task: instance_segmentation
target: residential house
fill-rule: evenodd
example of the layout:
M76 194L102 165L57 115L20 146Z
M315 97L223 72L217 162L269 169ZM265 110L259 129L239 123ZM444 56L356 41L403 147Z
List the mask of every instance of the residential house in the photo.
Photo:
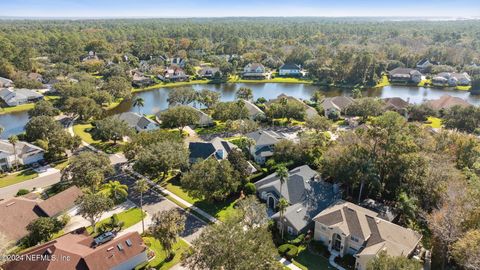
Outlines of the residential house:
M245 107L248 110L249 118L253 120L261 118L265 116L265 113L257 106L252 102L247 100L241 99L239 99L240 101L244 103Z
M324 99L320 104L324 111L325 118L326 117L328 117L334 114L336 114L339 116L346 113L346 108L354 102L354 99L350 97L344 96L337 96L335 97L329 97Z
M17 163L21 165L29 165L44 159L44 155L45 151L41 148L29 143L23 141L19 141L15 143L15 147L7 140L0 140L0 170L5 171L12 169L15 165Z
M72 211L76 206L75 202L82 194L81 190L77 187L73 186L45 200L42 200L37 198L17 197L4 201L0 202L0 216L9 218L0 218L0 230L6 237L8 241L17 241L29 234L26 228L28 224L40 217L56 217L64 213Z
M43 81L43 76L41 74L33 72L32 72L27 75L27 76L30 80L34 80L42 83Z
M194 163L200 160L204 160L210 158L214 158L218 160L226 160L230 152L234 149L238 149L238 147L230 142L224 140L218 137L214 137L211 141L207 142L189 142L189 149L190 153L189 158L190 163Z
M167 61L169 65L176 65L182 68L184 68L186 63L186 60L180 57L171 57L173 58L168 58Z
M452 87L459 86L467 86L471 84L471 80L470 76L465 72L463 73L447 72L443 72L438 74L432 78L432 84L435 86L448 86Z
M97 52L91 51L89 51L87 56L84 57L80 60L83 62L85 62L91 60L97 60L99 59L96 53Z
M30 260L14 260L4 265L4 270L28 270L32 269L41 270L67 270L71 269L84 270L129 270L133 269L137 266L148 261L148 248L144 243L142 238L138 232L130 232L116 237L110 241L100 245L95 245L94 238L88 234L84 228L64 235L51 241L32 248L20 254L25 258L37 258Z
M429 66L436 65L440 64L439 63L434 61L431 61L427 58L422 58L416 65L416 69L417 69L422 72L426 70Z
M210 126L213 125L213 121L212 117L207 114L201 110L189 105L172 105L175 106L188 106L192 108L198 113L199 119L198 123L195 124L195 126L202 127ZM167 108L167 110L163 110L159 112L156 114L156 118L157 122L161 123L161 117L160 117L162 113L168 110Z
M366 199L360 203L359 206L366 208L377 213L379 218L386 220L393 223L397 222L400 216L400 214L399 210L392 206L372 199Z
M145 87L153 84L154 82L150 77L143 75L144 74L138 71L133 71L132 84L135 87Z
M243 78L252 79L270 79L270 73L266 71L266 69L262 64L258 63L248 63L244 68L242 75Z
M246 138L247 137L253 140L256 144L251 145L249 149L251 154L255 161L260 164L264 164L267 158L273 156L274 148L275 144L276 144L281 140L286 138L285 136L276 132L272 131L262 130L257 131L246 134Z
M416 251L422 237L419 233L392 223L379 217L378 213L345 201L339 200L313 218L315 223L314 240L320 241L326 245L331 253L342 257L347 254L351 254L356 258L355 269L360 270L365 270L369 261L376 257L381 251L385 251L389 256L401 256L410 257Z
M401 98L399 97L394 97L390 98L384 98L383 100L385 103L384 108L385 110L394 111L402 115L407 116L409 103Z
M292 96L289 96L282 93L274 99L269 100L266 104L266 106L268 106L274 103L276 103L280 101L282 99L286 99L289 101L293 102L297 102L301 104L305 109L305 118L308 118L319 115L316 109L308 105L300 99L296 97Z
M177 65L171 65L164 70L163 73L157 76L159 79L165 82L174 82L185 81L189 79L189 78L181 67Z
M472 105L463 99L458 97L454 97L449 95L444 95L439 98L434 100L432 100L426 101L425 104L436 110L448 109L454 106L458 106L465 107L471 106Z
M145 116L142 116L136 113L132 112L127 112L119 114L115 117L117 117L121 120L125 121L130 127L135 129L137 132L153 130L158 128L158 124L154 121Z
M9 79L2 77L0 77L0 88L8 88L13 86L13 81Z
M215 67L211 67L205 66L201 68L197 73L199 77L209 79L213 78L218 71L218 75L222 76L222 74L219 68Z
M421 73L417 70L409 68L401 68L399 67L389 71L389 78L390 82L397 83L414 83L418 84L422 79L422 73Z
M279 76L285 76L300 77L304 75L304 73L300 65L295 64L291 63L286 63L288 64L283 64L279 69Z
M4 88L0 90L0 98L9 106L16 106L24 104L29 103L35 102L43 99L44 97L43 95L35 91L27 89L22 89Z
M302 233L306 233L309 229L313 229L312 218L340 198L340 193L337 185L330 184L321 179L320 175L307 165L291 169L288 174L288 178L282 186L279 178L276 173L271 174L255 183L256 188L259 198L267 203L269 211L276 213L271 216L280 227L280 214L277 206L280 198L284 198L290 205L285 209L283 224L284 228L290 235L297 235Z

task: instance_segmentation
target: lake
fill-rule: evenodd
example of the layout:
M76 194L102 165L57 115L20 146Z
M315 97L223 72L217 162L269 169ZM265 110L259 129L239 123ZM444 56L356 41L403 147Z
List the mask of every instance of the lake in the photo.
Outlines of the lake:
M250 83L246 84L242 83L236 83L234 84L228 84L212 85L208 84L194 85L192 87L197 90L207 89L221 92L221 101L231 101L235 99L235 94L238 89L242 87L250 87L253 91L254 99L261 97L268 99L276 98L281 93L303 99L309 99L316 90L321 87L305 84L260 83ZM472 95L467 91L458 91L445 89L441 89L418 87L394 86L384 86L386 87L366 90L362 92L364 96L378 97L382 98L393 97L400 97L412 103L420 103L429 99L436 99L445 94L462 98L475 105L480 105L480 95ZM145 106L140 109L142 114L153 114L168 107L167 97L169 92L176 88L161 88L133 94L136 96L143 98L145 102ZM27 112L0 115L0 124L5 130L1 137L6 139L9 135L21 133L28 120ZM130 101L124 101L110 113L115 114L129 111L138 112L138 108L133 108ZM334 88L322 90L325 96L349 95L352 89L342 89Z

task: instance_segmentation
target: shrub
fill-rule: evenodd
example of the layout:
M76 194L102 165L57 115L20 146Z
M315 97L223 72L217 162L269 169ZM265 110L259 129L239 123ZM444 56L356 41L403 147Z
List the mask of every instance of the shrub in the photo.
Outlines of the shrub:
M300 234L298 237L290 241L288 242L293 245L298 246L303 243L305 238L305 234Z
M27 189L19 189L17 193L16 192L16 196L20 196L25 195L31 192Z
M291 244L283 244L278 248L278 252L283 256L290 260L296 257L298 253L298 248L295 246Z
M256 186L252 183L248 182L250 183L245 184L245 193L248 195L252 195L256 193Z
M63 214L60 218L60 222L62 225L62 227L66 226L69 222L71 218L70 215L69 215L65 213L66 214Z

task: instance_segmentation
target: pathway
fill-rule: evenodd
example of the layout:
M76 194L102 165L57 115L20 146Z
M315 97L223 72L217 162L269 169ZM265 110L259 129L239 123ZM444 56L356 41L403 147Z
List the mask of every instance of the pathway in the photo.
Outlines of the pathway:
M329 258L329 263L334 267L339 270L344 270L346 269L336 263L335 260L336 257L340 255L336 252L332 250L331 254Z
M284 258L281 258L279 261L281 264L289 268L289 269L296 270L302 270L302 269L295 265L291 262Z

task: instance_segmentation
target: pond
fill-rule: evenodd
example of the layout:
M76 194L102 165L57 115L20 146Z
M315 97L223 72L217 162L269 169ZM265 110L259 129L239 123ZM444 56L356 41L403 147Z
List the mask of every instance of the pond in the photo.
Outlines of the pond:
M250 87L253 91L254 99L261 97L268 99L274 98L282 93L304 99L309 99L315 91L320 89L319 87L307 84L260 83L237 83L231 84L209 85L211 84L193 85L192 87L197 90L208 89L220 92L222 101L231 101L235 99L235 94L238 89L242 87ZM370 89L363 92L363 96L379 97L383 98L392 97L400 97L412 103L420 103L429 99L436 99L445 94L462 98L475 105L480 105L480 96L470 95L469 91L458 91L445 89L441 89L418 87L394 86L386 86L382 88ZM140 112L146 114L153 114L168 107L167 97L169 92L174 90L174 88L161 88L137 93L134 95L144 99L145 103L144 107L140 108ZM0 124L5 130L1 137L6 138L11 135L21 133L28 119L27 111L18 113L0 115ZM116 114L129 111L138 112L139 109L133 108L130 101L124 101L117 107L110 112ZM343 89L333 88L322 90L325 96L351 95L351 89Z

